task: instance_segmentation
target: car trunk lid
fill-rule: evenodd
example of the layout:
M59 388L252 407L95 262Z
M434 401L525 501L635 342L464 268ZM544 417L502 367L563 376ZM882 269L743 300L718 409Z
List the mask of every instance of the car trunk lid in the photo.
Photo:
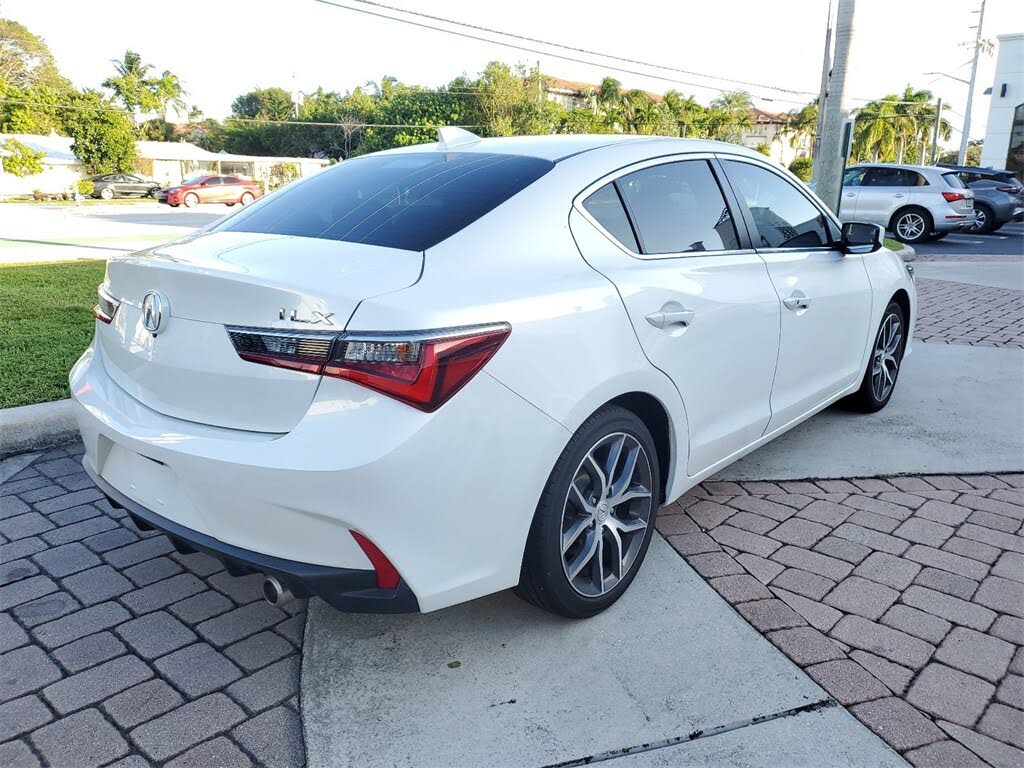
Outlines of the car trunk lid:
M306 413L319 385L320 375L253 364L238 357L227 327L255 327L325 336L342 331L361 300L411 286L419 279L423 253L332 240L237 232L223 232L195 236L129 256L111 257L107 269L108 292L121 302L110 325L98 324L98 341L111 377L135 398L160 413L195 422L251 431L282 433L290 430ZM164 320L155 334L145 326L144 298L155 291L166 304Z

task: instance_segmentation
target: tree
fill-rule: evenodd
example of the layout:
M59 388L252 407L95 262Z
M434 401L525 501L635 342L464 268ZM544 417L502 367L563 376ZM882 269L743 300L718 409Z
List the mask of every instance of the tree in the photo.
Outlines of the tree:
M52 54L43 39L33 34L21 24L9 19L0 19L0 81L17 88L31 88L42 87L59 90L65 90L71 87L70 82L60 74Z
M678 131L677 135L685 137L689 136L700 135L700 128L706 113L705 108L697 102L693 96L684 97L679 91L671 90L664 94L662 103L663 107L668 113L677 126Z
M781 135L789 137L790 146L795 149L805 145L807 139L813 140L817 132L818 112L818 99L816 98L799 110L791 111L786 117L785 123L780 130Z
M291 120L294 114L294 104L290 93L281 87L270 87L268 88L257 88L236 98L231 104L232 117L265 120Z
M135 139L135 127L130 115L109 102L99 92L89 90L68 96L69 103L78 108L66 122L64 128L67 135L73 138L72 150L92 174L117 172L130 172L136 154Z
M754 148L754 150L767 157L771 157L771 147L769 143L763 142L756 145Z
M711 102L711 107L708 111L709 137L724 141L738 142L743 134L743 130L753 126L753 108L752 97L748 92L741 90L723 92Z
M149 87L163 114L164 121L168 120L169 111L173 108L177 114L186 114L191 118L190 110L184 99L187 94L177 76L166 69L160 77L150 81Z
M40 173L44 170L42 161L45 156L44 152L34 150L16 139L10 138L1 146L2 166L4 171L19 177L23 177Z
M965 165L972 166L980 166L981 154L984 142L980 139L976 139L969 142L965 163ZM957 149L941 152L937 158L937 163L952 164L958 164L959 154Z
M789 166L789 170L801 180L808 183L812 179L813 160L810 158L796 158Z
M134 116L137 111L150 112L161 106L147 73L153 68L142 61L140 54L127 49L122 60L112 60L117 74L101 83L103 87L111 89L128 112Z

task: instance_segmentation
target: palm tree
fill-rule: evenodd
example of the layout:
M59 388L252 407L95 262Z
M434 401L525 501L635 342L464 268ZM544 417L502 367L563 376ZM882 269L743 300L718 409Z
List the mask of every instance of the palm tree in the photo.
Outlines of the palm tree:
M159 103L160 107L164 114L164 118L166 121L171 107L179 114L188 114L188 106L184 99L187 94L177 76L169 71L165 70L160 77L151 81L151 86L154 96Z
M153 68L142 61L140 54L130 50L126 50L123 60L113 60L117 75L106 80L102 83L103 87L109 88L114 91L115 96L135 118L137 110L150 111L158 106L154 95L148 86L147 74Z
M869 102L857 112L854 127L852 150L854 157L860 160L870 159L872 162L891 161L895 158L898 133L896 126L897 116L893 97Z
M685 97L677 91L670 89L664 96L662 104L678 127L679 136L695 135L698 131L706 110L691 96Z
M715 138L725 141L739 142L744 130L753 126L753 108L752 97L748 92L741 90L723 92L711 102L711 109L719 113L714 116Z
M780 131L781 136L789 136L790 147L796 149L805 145L805 140L810 139L812 143L817 131L818 111L818 99L816 98L799 110L791 111Z

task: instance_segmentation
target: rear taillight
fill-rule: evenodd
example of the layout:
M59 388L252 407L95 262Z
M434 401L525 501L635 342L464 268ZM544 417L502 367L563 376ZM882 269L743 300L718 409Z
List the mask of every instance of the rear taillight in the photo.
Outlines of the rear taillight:
M102 284L98 288L98 303L93 309L93 313L94 317L104 323L109 324L112 320L120 302L111 295Z
M941 192L946 201L952 203L952 202L965 199L965 194L961 192Z
M291 333L247 328L229 328L228 332L239 356L251 362L287 368L349 380L398 400L425 412L435 411L457 392L480 370L502 345L511 330L507 324L488 325L420 332L345 333L340 335Z
M998 191L1013 195L1021 194L1022 189L1014 186L1000 186L996 188Z

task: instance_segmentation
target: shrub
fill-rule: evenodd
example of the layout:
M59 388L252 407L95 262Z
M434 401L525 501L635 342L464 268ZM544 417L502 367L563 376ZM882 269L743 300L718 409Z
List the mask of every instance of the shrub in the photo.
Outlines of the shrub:
M84 196L90 196L94 191L94 184L91 180L85 179L77 180L76 187L78 193Z
M796 158L789 166L789 170L802 181L809 182L811 178L812 172L813 162L811 158Z
M767 143L761 143L755 146L755 150L765 156L770 157L771 155L771 146Z

